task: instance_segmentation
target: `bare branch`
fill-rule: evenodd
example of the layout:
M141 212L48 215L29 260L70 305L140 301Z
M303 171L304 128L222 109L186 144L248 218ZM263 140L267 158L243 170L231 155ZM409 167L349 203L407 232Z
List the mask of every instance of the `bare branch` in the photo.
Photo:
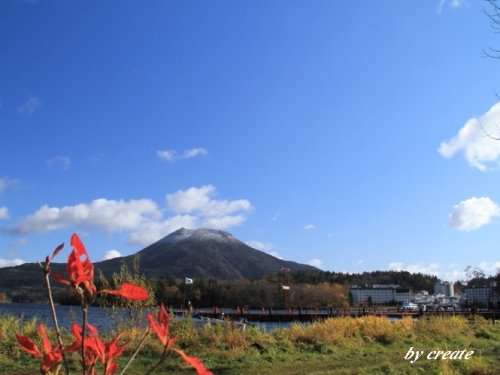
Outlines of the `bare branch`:
M485 135L489 138L493 140L500 141L500 136L496 137L490 134L484 127L482 123L480 123L481 130L482 130ZM500 133L500 128L497 123L496 125L495 123L495 127L497 128L499 135Z

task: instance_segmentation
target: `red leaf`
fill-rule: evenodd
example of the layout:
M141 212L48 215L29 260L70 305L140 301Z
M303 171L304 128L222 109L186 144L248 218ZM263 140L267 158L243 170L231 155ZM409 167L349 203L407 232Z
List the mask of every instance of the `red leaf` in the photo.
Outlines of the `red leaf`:
M113 375L116 370L117 370L118 366L118 364L114 362L110 361L106 366L105 373L105 375Z
M59 366L59 365L62 361L62 353L59 351L56 351L48 353L47 354L43 356L43 359L40 368L44 373L47 373L53 369Z
M38 329L40 337L42 338L42 343L44 355L45 354L52 352L52 346L47 336L47 334L45 326L42 324L40 324Z
M168 340L169 332L169 317L162 303L159 309L158 315L158 319L156 321L152 314L148 314L147 317L151 329L155 332L159 339L162 343L168 349L170 340Z
M99 336L97 328L94 326L86 323L86 327L89 334L85 337L85 347L90 350L98 357L100 361L104 364L106 360L105 355L105 344Z
M167 339L164 327L163 327L156 322L152 314L148 314L147 317L151 329L155 332L157 336L164 346L166 346Z
M75 341L70 345L64 348L64 351L71 352L73 352L81 350L81 346L82 340L81 330L79 325L75 323L73 323L71 330L75 338Z
M118 344L119 340L123 333L121 333L113 339L110 343L106 344L106 357L108 361L109 361L121 355L125 349L125 348L127 344L125 343L120 346Z
M166 334L168 337L169 331L168 332L169 325L169 316L163 304L161 304L159 309L158 316L158 320L160 324L166 328Z
M213 373L207 370L199 358L189 356L183 352L184 351L174 348L172 350L179 354L184 361L195 369L197 374L200 375L213 375Z
M60 274L56 273L53 273L52 276L54 280L62 284L69 285L71 285L71 283L67 280Z
M71 237L71 245L73 249L74 249L78 256L80 256L85 255L88 259L88 256L85 248L83 244L77 234L73 234Z
M42 357L42 355L37 347L29 337L25 336L17 335L16 333L16 338L21 347L21 349L25 351L27 353L35 357Z
M148 292L145 288L130 284L124 283L116 290L103 290L99 292L102 293L119 296L131 300L146 300L149 296Z
M76 288L81 285L89 294L94 295L96 291L93 281L94 275L94 268L92 263L89 258L85 248L78 236L79 235L73 234L71 238L71 245L73 249L68 256L67 267L67 273L72 286Z

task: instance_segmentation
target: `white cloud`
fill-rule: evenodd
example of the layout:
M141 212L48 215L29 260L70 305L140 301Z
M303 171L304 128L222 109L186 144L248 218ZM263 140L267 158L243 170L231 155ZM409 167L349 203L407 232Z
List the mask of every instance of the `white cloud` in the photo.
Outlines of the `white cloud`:
M199 220L196 216L188 215L176 215L165 220L149 221L145 222L130 233L129 238L129 243L140 246L147 246L157 241L172 232L183 227L188 229L192 229L200 227Z
M101 260L107 260L119 257L122 257L122 254L117 250L108 250L102 258Z
M23 264L25 261L21 259L0 259L0 268L16 266Z
M183 158L187 159L199 156L204 156L208 155L208 151L204 148L192 148L194 149L189 149L184 151L181 156L181 158Z
M307 224L309 225L306 225L302 228L307 231L312 231L316 229L316 226L312 224Z
M466 280L466 275L464 269L460 269L458 264L452 263L446 267L442 267L436 262L432 262L428 264L406 264L402 262L391 262L388 266L389 270L400 271L407 271L411 273L417 273L428 274L440 277L444 280L451 281ZM491 263L485 262L479 263L479 268L487 274L495 273L497 269L500 269L500 261Z
M166 201L169 209L178 214L186 214L195 213L205 217L214 217L219 218L239 212L244 211L250 211L252 207L249 201L245 199L234 200L230 201L226 200L216 200L211 197L217 192L213 185L205 185L201 187L193 187L186 190L180 190L175 193L166 196Z
M457 263L453 262L452 262L447 265L448 269L443 273L443 280L452 281L454 282L460 280L465 280L466 278L465 272L463 267Z
M465 280L466 278L465 272L463 270L459 270L455 269L456 270L452 270L445 272L444 276L444 280L456 282L455 281L461 280Z
M18 113L22 115L30 115L42 107L43 104L41 100L37 97L32 96L25 102L18 106Z
M279 259L283 259L276 250L274 245L271 243L267 243L253 240L251 241L246 242L247 245L255 249L262 251Z
M5 220L9 218L9 212L7 208L8 207L0 207L0 220Z
M359 260L354 264L356 265L360 265L364 263L364 261L365 260L361 259Z
M406 264L402 262L391 262L388 266L388 270L399 271L406 271L412 273L417 273L428 274L437 276L441 273L438 270L439 264L435 262L428 264Z
M450 2L450 6L453 8L461 8L463 7L468 3L464 0L451 0Z
M159 150L157 151L156 152L157 156L161 159L171 162L175 161L177 157L177 152L174 150Z
M481 197L479 198L473 197L465 200L454 206L454 210L449 216L449 223L454 228L463 231L469 231L477 229L491 222L493 218L500 215L500 207L488 197Z
M25 220L18 226L17 230L22 233L41 232L46 232L78 225L100 228L108 233L112 233L133 230L145 221L150 220L158 219L161 215L156 203L148 199L133 200L127 201L122 200L118 201L103 199L97 199L87 204L86 203L58 208L45 205L33 213L27 216Z
M457 9L465 7L467 4L466 0L440 0L438 6L437 12L440 14L442 13L443 9L446 5L453 9Z
M192 229L203 227L208 227L218 229L225 229L239 225L245 221L248 214L252 207L249 201L244 199L231 201L214 199L210 196L216 193L215 187L210 186L195 187L167 195L166 202L171 212L160 210L155 202L149 199L126 200L119 200L97 199L88 203L77 204L72 206L52 207L45 205L29 215L14 228L17 233L24 233L47 232L77 226L95 228L108 234L121 233L127 233L130 244L144 246L149 245L181 227Z
M69 170L69 169L71 162L70 158L66 156L60 156L60 155L50 159L46 162L48 167L55 167L59 168L64 171Z
M494 163L498 164L500 157L500 141L491 138L499 135L494 133L498 131L498 124L500 124L500 101L490 108L489 112L478 118L470 118L453 138L447 141L442 142L439 149L439 153L446 158L450 158L462 150L466 159L470 165L484 172L489 168L488 163Z
M464 269L459 269L457 264L451 264L447 266L451 269L444 273L444 279L450 281L466 280L467 276ZM482 261L484 262L479 263L478 268L482 270L487 276L495 274L500 268L500 261L492 262L486 262Z
M208 155L208 151L204 148L197 148L187 149L180 153L173 149L165 150L160 150L156 151L157 156L161 159L165 160L169 162L174 162L178 159L189 159L200 156L204 156Z
M10 187L18 183L19 181L14 179L4 178L0 178L0 194L7 190Z
M479 264L479 268L486 273L493 273L500 269L500 261L495 261L497 262L490 263L486 262L482 262Z
M317 258L314 258L310 260L306 263L308 264L315 267L319 268L323 267L322 266L323 261Z
M225 215L227 216L215 217L208 217L204 219L202 226L211 228L216 229L223 229L238 226L242 224L246 220L246 216L242 215Z

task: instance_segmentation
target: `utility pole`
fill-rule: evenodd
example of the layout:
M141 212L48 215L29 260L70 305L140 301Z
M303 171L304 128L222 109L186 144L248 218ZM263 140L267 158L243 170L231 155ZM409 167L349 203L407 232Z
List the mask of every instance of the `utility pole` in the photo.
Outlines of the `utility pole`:
M291 270L290 269L285 267L281 267L282 272L283 270L284 276L284 281L282 287L282 288L284 292L284 297L285 313L288 309L288 291L290 290L290 286L288 284L287 276L287 272Z
M193 279L185 277L183 292L182 306L182 310L185 310L185 304L187 288L188 285L193 284Z

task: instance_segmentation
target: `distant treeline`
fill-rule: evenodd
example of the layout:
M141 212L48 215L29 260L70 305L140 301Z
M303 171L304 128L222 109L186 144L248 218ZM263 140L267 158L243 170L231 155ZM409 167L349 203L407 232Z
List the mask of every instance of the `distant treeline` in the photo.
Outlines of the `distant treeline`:
M350 274L338 272L322 271L310 272L298 271L291 274L291 278L294 283L304 283L317 284L325 282L332 284L367 286L371 286L374 284L397 284L404 289L410 289L414 291L420 291L425 290L432 294L434 286L439 280L436 276L427 275L419 273L412 273L405 271L376 271Z
M316 271L303 271L287 272L286 281L284 271L271 274L261 278L252 280L243 280L221 281L212 278L206 279L193 279L192 283L186 284L184 279L164 278L147 279L140 274L138 264L131 270L123 263L120 271L107 278L101 273L97 279L98 288L113 288L123 282L130 282L142 285L149 289L151 297L147 304L153 305L161 303L176 307L185 306L190 302L195 307L232 307L270 308L295 307L322 308L340 308L349 305L349 289L351 285L398 284L403 288L415 290L426 290L432 293L434 285L438 280L435 276L419 274L413 274L403 271L378 271L356 274ZM56 294L56 298L59 303L74 303L74 297L68 289ZM111 304L115 305L122 303L111 296L102 296L95 302L102 305ZM284 290L283 285L290 288Z
M107 277L99 271L96 276L97 289L107 289L114 288L124 282L134 283L148 288L151 298L144 304L153 306L162 303L168 306L180 307L190 302L196 307L232 307L272 308L285 307L339 308L349 304L349 288L353 285L363 286L377 284L398 284L401 288L416 291L425 290L433 294L434 284L440 280L435 276L411 273L404 271L377 271L354 274L324 271L295 271L286 273L286 282L284 271L273 273L259 279L223 281L212 279L193 278L193 283L186 285L185 280L166 277L158 278L146 278L140 271L138 258L130 267L123 263L118 271ZM42 283L37 282L32 287L12 288L2 291L14 302L45 302L47 295ZM53 282L55 301L62 304L77 304L77 299L70 288L65 288ZM99 305L129 305L134 303L121 301L111 296L99 295L95 303ZM486 278L480 274L474 274L475 278L469 279L469 285L476 285L478 281L487 282L492 278ZM466 286L459 283L457 290ZM290 287L284 290L283 285Z

